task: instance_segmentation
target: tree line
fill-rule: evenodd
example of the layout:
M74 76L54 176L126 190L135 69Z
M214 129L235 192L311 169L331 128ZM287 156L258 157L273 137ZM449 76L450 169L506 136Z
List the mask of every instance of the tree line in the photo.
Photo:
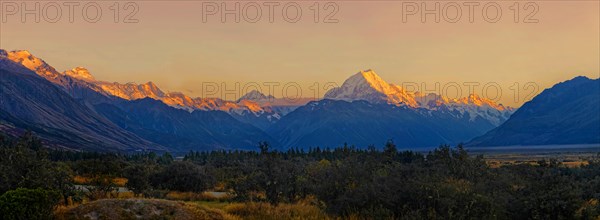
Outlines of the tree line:
M518 164L491 168L481 156L470 155L462 146L441 146L427 153L398 150L392 141L387 142L382 150L372 147L361 149L346 145L333 149L313 148L306 150L296 148L285 151L272 150L268 143L259 143L256 151L208 151L188 152L181 160L177 160L170 154L142 153L128 154L66 151L46 149L37 138L29 133L15 140L0 135L0 210L9 209L23 197L46 198L50 209L55 205L82 196L73 186L73 176L86 176L99 191L114 190L111 179L119 177L127 178L127 187L139 196L160 198L168 191L196 192L211 191L225 191L232 195L232 200L244 202L255 201L268 202L274 204L310 201L331 215L341 217L355 216L376 219L597 219L600 215L600 162L597 157L581 167L569 168L554 160L541 160L534 164ZM11 217L0 216L3 220Z

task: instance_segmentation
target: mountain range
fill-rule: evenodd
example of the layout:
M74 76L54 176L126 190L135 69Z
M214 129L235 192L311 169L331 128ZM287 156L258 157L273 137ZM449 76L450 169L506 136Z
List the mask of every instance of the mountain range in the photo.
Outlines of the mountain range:
M535 105L527 103L512 116L514 109L473 94L463 98L452 99L433 93L410 92L398 85L387 83L371 70L361 71L348 78L342 85L327 92L322 100L305 98L292 102L253 90L233 101L216 98L194 98L178 92L163 92L156 84L149 82L142 84L109 82L98 80L85 68L79 67L60 72L39 58L26 51L6 51L0 49L0 70L2 74L0 96L0 131L16 135L27 130L33 131L52 147L100 151L136 151L145 150L183 152L193 150L236 149L255 149L258 141L267 141L277 148L282 149L293 147L335 147L347 143L358 147L379 146L392 138L398 146L409 148L432 147L441 144L454 144L471 140L474 145L491 145L509 143L496 140L510 140L500 136L511 134L498 129L520 125L518 118L532 117L520 112ZM583 117L590 112L584 111L573 115ZM588 97L586 101L598 101L598 97ZM590 127L599 123L592 121ZM593 106L585 110L595 110Z
M137 85L132 83L122 84L97 81L83 67L60 73L45 62L26 51L18 51L8 52L0 49L0 59L2 75L1 100L2 121L1 131L17 134L26 130L31 130L37 133L50 145L64 148L103 151L135 151L139 150L186 151L192 149L202 150L225 149L253 149L258 141L269 141L277 146L277 141L258 128L236 119L222 109L197 111L186 109L182 106L166 105L164 97L173 97L162 92L152 83ZM29 97L39 94L43 97Z
M468 143L467 146L500 146L523 145L554 145L577 144L595 144L600 143L600 80L583 77L576 77L572 79L555 85L551 88L545 90L517 110L505 123Z
M398 146L408 148L437 146L441 144L456 144L480 135L494 128L507 119L513 110L473 94L466 98L458 100L451 100L435 94L423 94L408 92L399 86L387 83L371 70L366 70L353 75L343 83L341 87L332 89L325 94L324 100L313 102L301 107L282 118L279 122L269 128L268 132L286 147L303 146L338 146L347 143L359 146L379 145L391 139L395 141Z
M54 84L39 76L34 72L16 63L9 61L0 50L0 130L7 133L17 135L27 130L33 131L49 145L59 148L64 148L103 151L109 150L118 151L150 150L165 151L164 147L141 138L119 127L107 119L73 98Z
M370 103L396 105L397 106L406 106L414 109L418 108L422 108L434 111L440 110L445 111L455 112L459 117L466 113L472 119L479 117L489 121L497 126L507 119L515 109L498 104L488 99L480 97L475 94L469 94L469 96L457 99L450 99L434 93L430 93L410 92L399 86L394 84L390 84L381 79L373 70L366 70L355 74L345 81L341 87L334 88L327 92L324 97L326 99L350 101L363 100Z

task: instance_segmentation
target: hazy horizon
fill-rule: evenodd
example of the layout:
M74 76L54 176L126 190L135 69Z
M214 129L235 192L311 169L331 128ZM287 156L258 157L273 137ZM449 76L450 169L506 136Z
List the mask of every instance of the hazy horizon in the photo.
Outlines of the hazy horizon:
M224 83L230 90L237 81L243 85L250 82L277 82L281 84L273 94L280 98L282 85L292 82L298 83L303 89L302 97L313 97L314 93L309 87L317 82L320 88L331 82L341 85L347 78L361 70L373 69L387 82L401 85L405 83L425 83L428 91L433 89L437 81L443 86L453 82L460 84L478 82L476 93L480 94L482 87L488 83L498 83L504 94L497 102L509 106L518 107L528 100L524 96L514 101L513 84L519 83L521 97L532 91L522 88L527 82L534 82L539 88L531 97L555 84L581 75L596 79L599 75L600 43L599 3L595 1L559 2L537 2L539 10L534 17L539 23L515 23L509 7L511 3L499 2L503 10L502 18L496 23L486 22L476 15L473 24L468 21L463 8L463 17L458 23L435 22L432 15L428 18L431 22L420 23L418 14L408 18L408 22L403 22L401 2L336 2L340 10L335 16L339 23L314 23L307 5L302 5L305 10L302 18L296 23L287 22L276 16L273 23L263 20L256 23L240 22L220 22L218 14L203 22L201 3L192 1L171 1L136 2L140 9L135 16L139 23L114 23L107 4L101 22L90 23L76 17L73 24L64 18L57 23L41 22L20 22L18 14L1 21L0 48L8 50L27 50L56 68L60 72L79 66L85 67L99 80L124 83L129 82L144 83L151 80L166 92L182 92L193 97L202 97L202 82ZM322 97L326 90L320 89L317 96ZM462 97L467 95L463 89Z

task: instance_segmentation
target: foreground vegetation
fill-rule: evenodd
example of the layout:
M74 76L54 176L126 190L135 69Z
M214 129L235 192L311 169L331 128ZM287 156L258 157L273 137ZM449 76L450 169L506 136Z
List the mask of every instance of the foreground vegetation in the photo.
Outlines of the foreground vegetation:
M203 219L322 219L326 218L417 219L600 219L600 164L597 157L578 167L569 167L554 160L523 164L490 167L481 156L471 156L461 147L453 148L442 146L425 155L409 151L399 152L390 140L381 152L373 147L366 150L345 146L330 150L317 148L306 151L294 149L284 152L272 151L267 143L261 143L257 152L230 151L190 152L181 160L176 160L169 154L142 153L125 155L119 154L48 150L34 137L28 134L16 140L0 136L0 219L80 219L84 216L109 219L152 218ZM207 191L227 192L227 196L217 197ZM133 192L121 192L116 186L123 185ZM171 202L163 199L179 200Z
M235 220L239 219L260 220L301 219L307 220L312 219L318 220L331 218L317 207L309 204L298 203L294 204L280 204L276 206L268 203L254 202L239 203L235 202L191 202L173 201L158 199L144 199L136 198L134 199L103 199L76 206L66 207L60 207L55 211L54 218L59 220L82 219L171 219L184 220L191 219Z
M95 219L191 219L238 219L235 217L227 214L221 210L208 208L203 206L174 201L150 199L103 199L72 207L61 208L55 213L55 218L67 220L72 219L84 219L88 218Z

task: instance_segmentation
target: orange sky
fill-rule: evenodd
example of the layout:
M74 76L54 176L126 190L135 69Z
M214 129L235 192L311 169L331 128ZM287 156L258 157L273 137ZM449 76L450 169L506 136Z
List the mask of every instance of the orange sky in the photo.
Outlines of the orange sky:
M230 90L239 81L242 86L249 82L280 82L274 94L281 97L283 84L295 82L302 86L302 96L315 96L308 86L318 83L320 88L330 81L340 84L349 76L363 69L373 69L386 81L398 84L410 82L425 83L430 91L438 81L442 87L451 83L479 82L476 93L481 93L483 85L496 82L502 89L502 96L497 100L505 105L520 106L532 90L523 89L525 83L532 82L539 86L540 90L578 75L599 78L600 69L600 7L598 1L554 1L536 2L539 11L533 16L539 23L522 23L523 18L532 11L523 8L525 3L521 2L519 23L514 23L514 12L508 7L515 3L501 0L502 16L496 24L483 21L481 6L475 8L474 22L470 23L467 16L468 8L462 7L462 18L456 23L450 23L442 19L438 24L431 15L425 23L420 22L420 14L409 15L406 22L402 21L402 2L382 1L350 1L336 2L339 10L334 17L339 23L314 23L313 11L308 8L313 2L302 2L303 15L297 23L286 22L281 15L281 8L275 8L274 23L268 21L267 8L262 7L263 17L258 23L240 22L219 22L219 15L208 15L206 24L202 20L202 1L151 1L136 3L140 11L134 16L139 23L113 23L113 12L108 7L114 2L101 2L102 18L97 24L83 21L80 8L75 10L74 23L68 22L66 6L62 8L62 17L56 24L42 20L37 24L29 14L25 23L20 22L20 14L6 15L6 4L0 13L8 19L0 24L0 48L10 50L25 49L48 62L60 71L78 66L86 66L99 80L125 82L140 82L153 81L166 91L180 91L193 96L203 96L202 84L208 82L226 83ZM514 99L515 81L521 87L519 100ZM120 20L130 11L122 9ZM322 9L320 20L330 11ZM433 8L435 3L430 1L424 6ZM450 87L447 96L456 96ZM235 2L227 1L227 6L234 7ZM465 85L462 96L468 95ZM441 7L449 2L441 1ZM325 91L319 91L321 97Z

